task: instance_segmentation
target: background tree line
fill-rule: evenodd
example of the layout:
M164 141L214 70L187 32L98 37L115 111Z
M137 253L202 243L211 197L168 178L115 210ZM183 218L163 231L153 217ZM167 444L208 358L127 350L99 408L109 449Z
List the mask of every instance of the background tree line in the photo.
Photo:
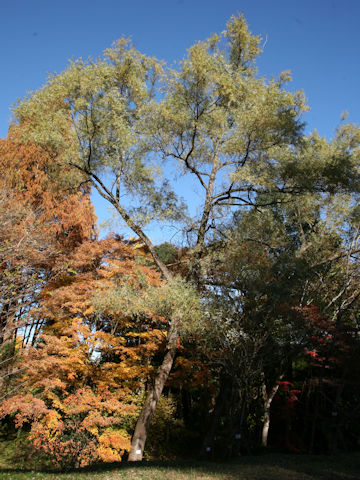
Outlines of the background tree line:
M229 457L269 446L301 452L349 450L359 447L359 284L359 127L342 122L331 142L314 133L305 136L302 115L307 109L303 93L286 90L289 72L268 80L259 76L255 62L261 51L261 38L251 34L243 16L231 17L225 31L191 47L176 70L140 53L124 38L104 52L103 59L74 62L61 74L50 77L44 87L18 103L8 138L1 141L0 211L2 216L0 262L0 346L2 435L8 441L28 445L46 461L64 467L123 459L168 458L193 456ZM99 240L89 194L92 187L105 198L136 236L129 241L116 234ZM172 222L184 231L183 245L154 245L146 232L150 222ZM197 185L197 215L189 215L186 202L174 192L174 174L185 184Z

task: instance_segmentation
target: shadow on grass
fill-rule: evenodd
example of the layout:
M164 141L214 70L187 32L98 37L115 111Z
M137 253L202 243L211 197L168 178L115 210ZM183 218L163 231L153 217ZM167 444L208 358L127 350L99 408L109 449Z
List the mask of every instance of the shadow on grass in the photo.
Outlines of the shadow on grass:
M147 478L147 472L160 480L170 478L200 478L206 475L216 478L230 480L312 480L316 479L323 480L360 480L360 453L344 454L335 456L315 455L274 454L270 453L242 457L228 462L196 461L167 462L163 461L123 462L97 465L80 469L63 471L50 469L39 471L39 476L45 478L54 474L57 478L75 475L80 478L84 473L89 480L93 475L106 474L106 479L113 473L115 479L117 474L130 474L134 472L144 475L140 478ZM22 469L0 469L0 474L21 474L34 473L34 469L20 468Z

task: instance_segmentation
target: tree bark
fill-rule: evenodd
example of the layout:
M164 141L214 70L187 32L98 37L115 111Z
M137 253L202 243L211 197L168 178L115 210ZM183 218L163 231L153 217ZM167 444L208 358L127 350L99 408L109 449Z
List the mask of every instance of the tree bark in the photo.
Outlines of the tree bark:
M264 420L262 430L262 443L261 443L263 447L267 447L268 443L268 436L270 425L270 412L271 404L279 388L279 381L284 377L281 375L274 386L272 388L268 394L265 382L263 382L262 387L262 393L264 404Z
M270 424L270 406L268 402L265 402L264 411L264 420L262 430L262 445L263 447L267 447L268 439L268 435Z
M169 333L167 344L167 350L162 363L158 370L153 384L149 391L144 405L143 406L135 428L131 443L131 448L129 454L128 461L142 461L149 426L155 411L157 404L169 375L171 370L176 352L178 333L176 328L172 328Z
M128 461L141 461L143 458L144 450L147 438L149 425L154 414L160 397L173 365L174 359L176 354L178 337L178 323L180 319L175 316L170 321L170 326L166 344L166 352L163 360L157 371L154 382L149 391L136 424L135 430L132 438ZM115 208L131 229L135 232L148 248L157 266L164 276L167 281L173 278L173 274L160 259L157 254L155 248L150 239L144 232L141 227L137 225L120 204L118 198L108 189L97 175L93 173L80 168L80 169L90 176L93 185L102 197L109 201Z
M205 238L208 226L211 211L213 207L213 192L215 184L216 175L218 170L218 160L217 155L215 155L212 162L212 167L209 179L208 185L203 184L206 191L202 215L197 233L196 243L193 254L193 261L187 277L187 281L192 281L200 289L199 281L201 273L200 261L205 249Z
M179 334L178 327L179 318L173 317L170 322L170 327L166 347L166 353L162 363L157 371L153 386L151 387L137 422L131 443L131 447L128 459L130 461L142 461L149 426L158 402L173 365L174 359L176 354L177 344ZM155 248L150 239L144 232L140 226L136 224L126 211L120 204L118 194L113 194L95 173L71 163L71 165L80 170L88 176L92 184L103 198L110 202L115 208L131 229L135 232L148 248L157 266L164 276L167 281L173 278L173 274L161 260L157 254ZM200 251L203 249L207 225L211 209L212 196L217 168L218 161L216 155L213 160L213 164L208 187L207 186L205 203L203 213L197 238L197 247ZM202 253L198 252L198 261Z

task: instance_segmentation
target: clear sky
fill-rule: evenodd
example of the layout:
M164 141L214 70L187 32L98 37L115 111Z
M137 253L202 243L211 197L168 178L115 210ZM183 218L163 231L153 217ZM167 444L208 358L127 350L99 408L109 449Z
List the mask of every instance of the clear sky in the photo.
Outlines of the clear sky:
M260 74L275 75L284 70L290 69L294 77L290 89L304 89L311 109L304 119L307 123L307 131L317 130L330 139L344 109L349 112L348 120L360 123L360 103L359 90L360 68L360 0L122 0L0 0L1 87L0 92L0 137L6 137L10 115L10 106L29 91L37 89L45 82L47 73L60 72L66 67L69 59L96 57L122 35L131 36L135 45L140 51L171 63L182 58L189 47L198 40L205 39L212 33L221 32L232 14L244 13L252 32L264 37L265 49L258 63ZM96 201L96 209L99 216L104 217L103 206Z

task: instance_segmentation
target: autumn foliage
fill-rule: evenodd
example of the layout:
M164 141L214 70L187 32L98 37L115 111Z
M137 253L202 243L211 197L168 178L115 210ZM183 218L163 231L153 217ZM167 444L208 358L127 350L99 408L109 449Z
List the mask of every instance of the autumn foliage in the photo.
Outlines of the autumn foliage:
M51 456L59 467L84 466L97 461L119 461L129 448L130 433L128 429L137 410L135 391L140 393L153 372L152 358L161 347L164 340L164 320L158 317L152 319L151 312L144 314L141 323L113 307L99 315L92 304L94 296L110 291L125 281L132 283L132 288L141 291L141 286L138 282L138 277L154 285L159 285L158 275L150 268L136 263L136 257L144 256L142 250L126 245L119 238L84 242L76 248L42 291L34 315L47 320L34 345L23 349L16 365L22 373L12 387L18 382L23 393L13 396L1 405L1 416L14 415L15 427L31 426L29 436L35 448Z
M138 280L156 286L160 282L157 272L137 262L136 258L147 258L142 247L127 245L118 238L112 237L100 242L96 240L95 218L87 189L65 191L53 181L51 169L51 154L34 145L21 143L16 127L0 145L1 165L0 205L2 220L0 232L2 244L0 270L3 279L1 295L1 316L2 370L4 374L3 392L10 398L1 405L1 416L14 416L15 428L30 428L29 437L36 449L51 456L58 466L83 466L96 461L118 461L129 448L129 426L137 408L134 391L140 392L153 371L151 360L163 343L166 324L160 316L152 318L151 312L143 313L141 320L110 306L99 315L94 306L93 298L131 281L133 291L142 288Z
M343 123L330 142L315 133L306 136L301 115L307 110L303 93L285 90L290 77L287 72L268 80L258 76L255 61L261 50L261 38L252 35L242 14L229 20L227 30L191 47L175 70L137 51L128 39L120 39L97 60L73 61L63 73L50 77L45 86L18 103L7 139L0 140L0 441L14 446L19 438L42 465L63 469L128 459L229 458L268 448L311 453L359 449L360 387L359 301L360 297L359 127ZM133 233L133 238L115 232L100 238L91 197L94 188ZM157 223L183 232L182 243L154 245L146 228ZM172 176L175 172L197 190L189 208L178 198Z
M70 252L85 240L94 237L95 216L87 191L63 191L53 180L51 174L51 153L44 150L30 143L21 142L18 127L11 128L8 139L0 141L0 210L1 216L0 235L1 239L0 264L1 285L0 290L1 305L0 316L0 344L15 340L17 329L21 326L25 331L23 337L25 342L38 333L39 324L28 319L28 310L37 303L37 297L43 285L56 274L57 270L66 263Z

